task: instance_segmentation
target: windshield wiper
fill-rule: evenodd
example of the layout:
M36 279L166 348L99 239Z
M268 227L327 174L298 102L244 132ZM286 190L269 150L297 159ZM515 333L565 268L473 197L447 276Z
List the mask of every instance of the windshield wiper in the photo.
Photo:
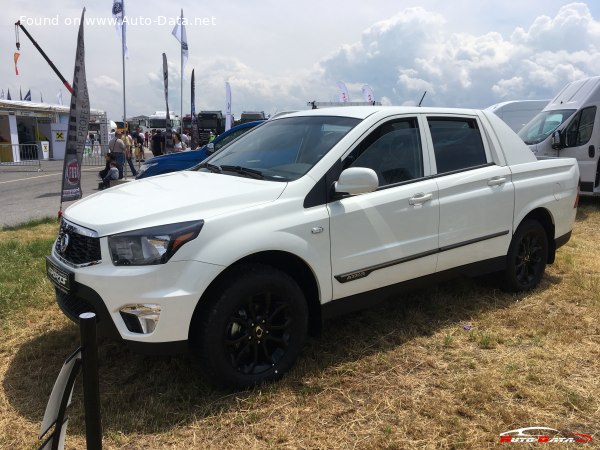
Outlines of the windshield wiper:
M215 164L211 164L211 163L206 162L201 164L201 167L206 168L211 172L216 173L222 173L222 169L221 166Z
M240 166L227 165L223 165L219 167L224 171L228 171L233 172L253 178L258 179L263 179L265 178L261 171L255 169L247 168Z

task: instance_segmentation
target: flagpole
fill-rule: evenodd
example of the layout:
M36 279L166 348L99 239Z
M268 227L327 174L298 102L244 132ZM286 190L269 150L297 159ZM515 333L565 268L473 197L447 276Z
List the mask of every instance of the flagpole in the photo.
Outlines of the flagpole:
M123 22L125 18L125 0L122 0L122 23L121 30L122 52L122 68L123 90L123 122L124 130L123 134L124 138L123 141L126 145L127 139L127 134L126 109L126 98L125 85L126 81L125 70L125 25ZM123 163L123 173L124 178L127 178L126 174L127 168L127 159L126 161L127 154L123 155L125 159Z
M180 75L180 121L183 126L183 9L181 9L181 26L180 53L181 72Z

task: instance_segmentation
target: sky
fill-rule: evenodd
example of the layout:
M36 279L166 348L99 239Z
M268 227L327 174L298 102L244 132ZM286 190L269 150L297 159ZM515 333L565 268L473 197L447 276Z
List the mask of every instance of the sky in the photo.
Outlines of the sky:
M366 83L373 89L376 100L393 105L416 105L427 90L423 106L484 108L503 101L529 99L550 99L569 81L600 74L600 1L574 2L554 0L385 0L336 2L320 0L182 0L178 1L125 0L125 12L130 21L127 31L129 57L125 62L126 111L128 117L165 110L162 70L162 52L167 54L169 69L169 108L180 112L180 46L171 33L174 21L183 8L190 56L185 68L183 112L189 114L191 70L196 73L196 110L225 110L225 81L231 84L233 113L238 118L242 111L261 110L268 114L288 110L306 109L308 101L338 101L338 80L347 84L351 101L362 101L361 88ZM21 0L4 4L0 24L0 53L5 63L0 65L0 91L9 89L14 100L31 89L33 100L54 103L60 89L66 105L69 97L65 88L22 31L17 77L12 59L15 48L14 22L20 20L68 80L72 80L78 27L74 22L86 6L85 44L87 81L92 108L106 110L110 119L121 120L123 111L121 42L113 25L101 22L111 18L112 0Z

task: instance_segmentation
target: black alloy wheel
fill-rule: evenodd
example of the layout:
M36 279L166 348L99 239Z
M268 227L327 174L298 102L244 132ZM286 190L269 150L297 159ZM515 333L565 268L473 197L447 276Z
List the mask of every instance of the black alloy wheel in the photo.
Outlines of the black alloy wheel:
M287 274L273 267L260 264L247 264L232 268L226 275L219 280L207 299L196 327L196 339L206 374L214 384L225 387L245 388L278 379L292 366L300 353L306 338L308 326L308 308L302 291L294 279Z
M539 222L532 220L525 220L517 229L511 242L507 256L507 265L504 280L505 288L512 292L516 292L530 290L536 287L539 283L544 273L548 258L548 242L546 232Z
M293 332L293 314L291 310L289 299L279 297L271 291L267 290L249 296L241 301L239 308L232 313L225 328L224 345L228 352L229 359L233 368L244 375L258 375L267 372L281 360L290 344Z

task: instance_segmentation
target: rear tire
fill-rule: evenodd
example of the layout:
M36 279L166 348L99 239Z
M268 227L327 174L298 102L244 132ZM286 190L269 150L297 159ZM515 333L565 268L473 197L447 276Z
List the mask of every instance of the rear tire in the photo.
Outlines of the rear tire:
M511 241L507 255L507 261L504 276L504 281L503 285L504 289L510 292L518 292L530 290L536 287L539 283L544 273L548 258L548 242L546 232L540 223L534 220L528 219L521 223L517 229Z
M308 309L302 290L289 275L272 267L259 264L250 264L237 267L224 277L211 292L197 331L197 342L206 374L214 384L224 387L246 388L278 379L292 366L300 353L306 339L308 323Z

